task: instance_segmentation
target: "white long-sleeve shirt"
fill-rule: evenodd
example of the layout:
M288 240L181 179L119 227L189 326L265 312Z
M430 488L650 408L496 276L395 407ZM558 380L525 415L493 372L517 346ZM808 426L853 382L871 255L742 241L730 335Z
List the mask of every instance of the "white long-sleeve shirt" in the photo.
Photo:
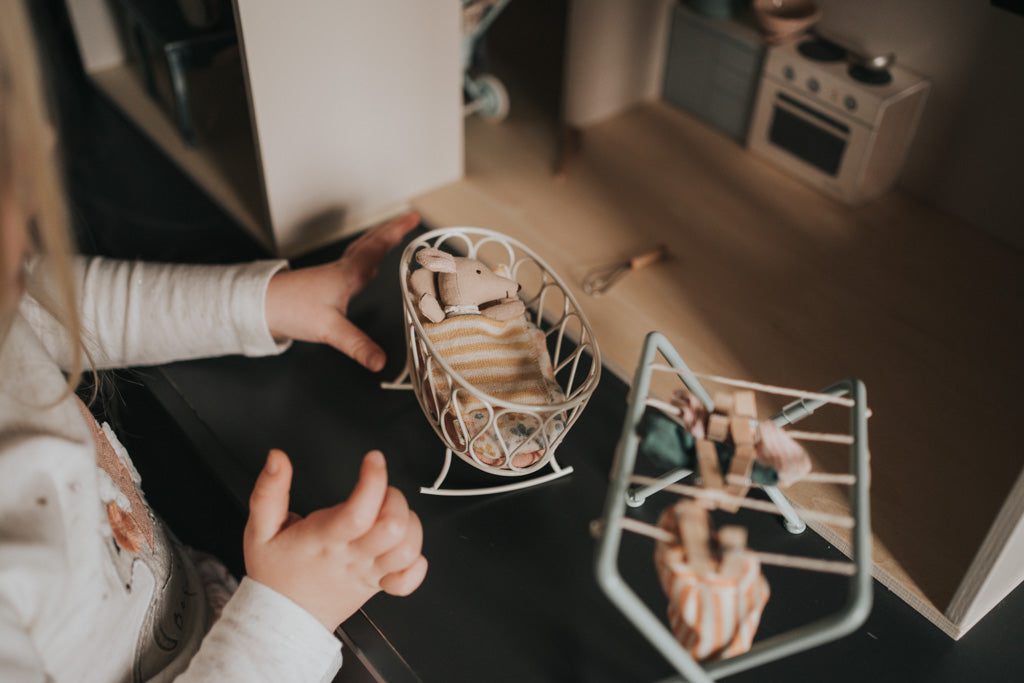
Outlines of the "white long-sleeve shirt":
M149 539L137 553L119 545L111 529L109 505L118 505L117 511L144 504L141 494L124 496L124 481L140 484L126 453L108 429L120 468L113 477L98 465L96 442L73 397L56 402L66 382L60 370L69 363L71 348L63 328L27 295L0 345L0 681L264 681L305 683L332 680L341 665L341 643L313 617L287 598L250 579L245 578L208 634L205 601L193 567L146 506ZM252 356L276 354L284 348L272 339L265 320L265 294L268 281L284 262L264 262L228 267L164 265L81 258L74 265L85 341L96 369L162 363L181 359L239 353Z

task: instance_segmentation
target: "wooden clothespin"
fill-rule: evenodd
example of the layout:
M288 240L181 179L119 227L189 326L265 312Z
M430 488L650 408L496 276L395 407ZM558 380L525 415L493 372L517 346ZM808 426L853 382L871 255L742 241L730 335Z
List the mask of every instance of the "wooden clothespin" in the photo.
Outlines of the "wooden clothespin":
M719 545L724 555L733 551L744 551L746 547L748 536L747 528L737 525L722 526L718 533L718 537Z
M735 392L733 396L733 414L740 417L753 418L757 418L756 405L756 398L753 391L745 390Z
M719 490L725 488L715 444L703 438L696 441L696 450L698 469L702 484L705 488Z
M710 522L707 510L695 501L683 501L676 505L675 510L677 522L685 553L686 561L698 574L708 573L714 571L715 565L710 546Z
M730 464L729 476L737 476L749 481L752 471L756 454L755 448L751 445L743 445L737 444L736 449ZM725 491L733 496L742 497L746 496L749 491L749 485L730 484ZM732 505L727 506L723 504L721 508L731 512L738 510L738 506Z
M738 575L743 571L742 561L742 555L746 551L748 535L747 529L741 526L731 525L722 527L718 532L718 541L722 556L719 573L725 575Z
M716 413L709 416L708 429L708 438L713 441L718 442L725 442L728 438L730 426L730 421L728 417Z
M737 446L753 446L755 442L755 429L751 422L751 417L733 416L730 421L730 430L733 441Z
M733 415L728 419L728 427L735 449L728 475L741 475L748 480L754 465L756 432L751 420L756 419L756 405L754 393L750 391L737 391L732 396ZM725 489L728 494L741 497L745 496L750 487L731 484ZM739 509L736 504L722 503L718 507L729 512L735 512Z
M714 409L716 413L728 415L732 413L734 409L734 398L733 394L726 392L718 392L713 396Z

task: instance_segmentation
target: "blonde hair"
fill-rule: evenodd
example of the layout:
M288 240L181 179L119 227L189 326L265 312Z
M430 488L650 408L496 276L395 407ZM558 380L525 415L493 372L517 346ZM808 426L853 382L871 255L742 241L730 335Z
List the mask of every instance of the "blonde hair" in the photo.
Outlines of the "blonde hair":
M63 325L73 347L69 367L67 388L57 400L63 400L81 382L86 355L82 342L82 327L77 305L66 200L57 157L54 130L49 119L41 78L39 62L25 5L22 0L0 0L0 201L19 201L33 215L30 236L32 254L40 256L27 282L28 292ZM1 287L12 281L12 273L2 273Z

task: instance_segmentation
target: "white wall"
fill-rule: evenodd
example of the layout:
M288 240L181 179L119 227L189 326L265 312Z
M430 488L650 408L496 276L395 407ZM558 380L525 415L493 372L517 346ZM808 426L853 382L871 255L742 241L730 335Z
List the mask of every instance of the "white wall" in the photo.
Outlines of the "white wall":
M1024 23L1024 18L994 7L986 0L818 0L824 11L823 28L864 40L871 50L895 52L900 63L931 79L933 88L900 183L914 195L1024 248Z

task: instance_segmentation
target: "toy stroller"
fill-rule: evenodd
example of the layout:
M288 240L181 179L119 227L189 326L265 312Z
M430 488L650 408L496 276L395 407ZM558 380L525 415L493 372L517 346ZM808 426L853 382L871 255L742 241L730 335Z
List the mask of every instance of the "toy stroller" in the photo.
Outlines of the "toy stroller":
M507 117L510 105L508 92L503 83L492 74L484 73L474 76L470 72L479 43L490 26L506 6L510 0L463 0L463 47L464 91L466 102L464 108L464 116L479 114L484 120L495 123L501 122Z

